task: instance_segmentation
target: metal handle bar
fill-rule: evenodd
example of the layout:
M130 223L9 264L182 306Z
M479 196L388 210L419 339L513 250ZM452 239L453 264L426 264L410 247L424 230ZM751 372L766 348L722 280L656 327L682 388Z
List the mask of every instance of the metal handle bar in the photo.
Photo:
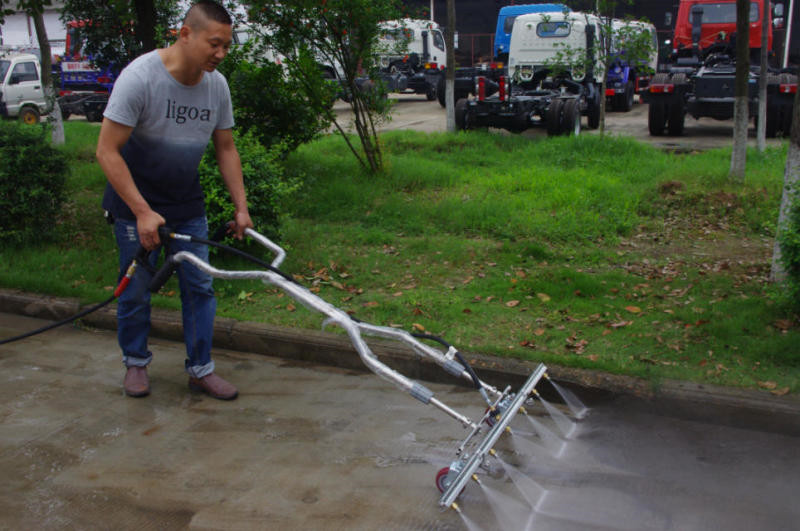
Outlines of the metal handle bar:
M352 344L367 367L378 376L393 383L402 390L424 403L433 405L460 422L465 426L475 429L476 425L467 417L459 413L432 396L433 392L420 384L411 380L380 362L362 338L359 330L364 323L357 323L345 312L335 307L304 288L271 271L229 271L217 269L190 252L182 251L172 256L177 263L186 261L212 277L226 279L258 279L281 288L290 296L311 310L315 310L327 316L329 320L342 327L346 332ZM255 239L271 249L279 247L260 234L255 233L259 236ZM284 252L273 263L283 259Z

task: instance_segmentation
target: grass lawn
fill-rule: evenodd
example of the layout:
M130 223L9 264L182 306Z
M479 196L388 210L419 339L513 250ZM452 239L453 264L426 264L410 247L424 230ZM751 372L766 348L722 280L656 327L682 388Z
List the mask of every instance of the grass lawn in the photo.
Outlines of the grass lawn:
M395 132L382 135L387 164L385 176L363 174L339 138L327 137L301 148L286 161L289 173L303 177L304 187L288 206L291 214L284 222L282 242L289 254L283 268L329 301L368 322L427 331L442 336L468 354L472 352L545 361L549 364L590 368L648 378L656 385L665 377L762 389L778 394L800 391L799 322L768 278L787 147L748 153L746 184L729 183L730 149L681 155L662 152L633 140L588 136L534 140L517 136L473 132L454 135ZM58 243L20 249L0 249L0 286L96 301L106 298L117 275L115 243L98 207L105 180L93 157L98 127L89 123L67 122L68 151L71 155L70 200L56 224ZM322 320L272 287L253 282L216 281L220 316L316 329ZM160 307L179 308L176 284L172 280L154 300ZM237 260L217 256L215 266L241 267Z

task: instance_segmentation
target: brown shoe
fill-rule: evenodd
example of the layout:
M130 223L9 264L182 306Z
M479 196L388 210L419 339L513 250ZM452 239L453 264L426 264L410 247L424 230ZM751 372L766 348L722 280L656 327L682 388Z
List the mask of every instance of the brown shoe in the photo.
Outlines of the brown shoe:
M238 395L238 390L231 384L214 373L212 373L200 378L190 377L188 383L191 390L205 393L214 398L222 400L234 400Z
M131 366L127 368L127 371L125 376L123 385L125 394L131 397L143 397L149 395L150 392L148 376L146 367Z

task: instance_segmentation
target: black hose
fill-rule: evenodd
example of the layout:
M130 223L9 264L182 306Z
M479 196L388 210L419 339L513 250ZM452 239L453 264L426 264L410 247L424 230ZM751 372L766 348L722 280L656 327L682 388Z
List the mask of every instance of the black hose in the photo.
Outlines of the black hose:
M455 349L455 356L470 376L476 389L481 389L482 386L478 377L471 365L464 359L460 352ZM438 342L439 343L449 349L453 346L440 337L426 333L412 333L411 336L421 339L426 339Z
M10 338L0 341L0 345L6 344L26 338L72 322L93 312L96 311L109 304L116 298L116 295L112 295L109 299L84 310L75 315L32 331Z

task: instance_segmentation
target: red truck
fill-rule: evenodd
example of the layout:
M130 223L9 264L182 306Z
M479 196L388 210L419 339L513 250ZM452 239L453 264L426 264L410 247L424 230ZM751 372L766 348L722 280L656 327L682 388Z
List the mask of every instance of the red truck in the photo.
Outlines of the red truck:
M648 105L648 125L651 136L659 136L664 134L679 135L683 133L686 113L697 119L704 116L724 121L733 117L736 70L735 40L736 36L736 0L681 0L676 20L672 52L667 62L653 78L644 98ZM768 76L766 134L770 137L789 134L794 93L797 91L797 74L791 70L770 66ZM749 113L751 118L757 117L763 6L764 0L751 0L749 15L749 45L751 52L751 65L748 84ZM775 7L768 11L768 48L772 49L772 18Z

